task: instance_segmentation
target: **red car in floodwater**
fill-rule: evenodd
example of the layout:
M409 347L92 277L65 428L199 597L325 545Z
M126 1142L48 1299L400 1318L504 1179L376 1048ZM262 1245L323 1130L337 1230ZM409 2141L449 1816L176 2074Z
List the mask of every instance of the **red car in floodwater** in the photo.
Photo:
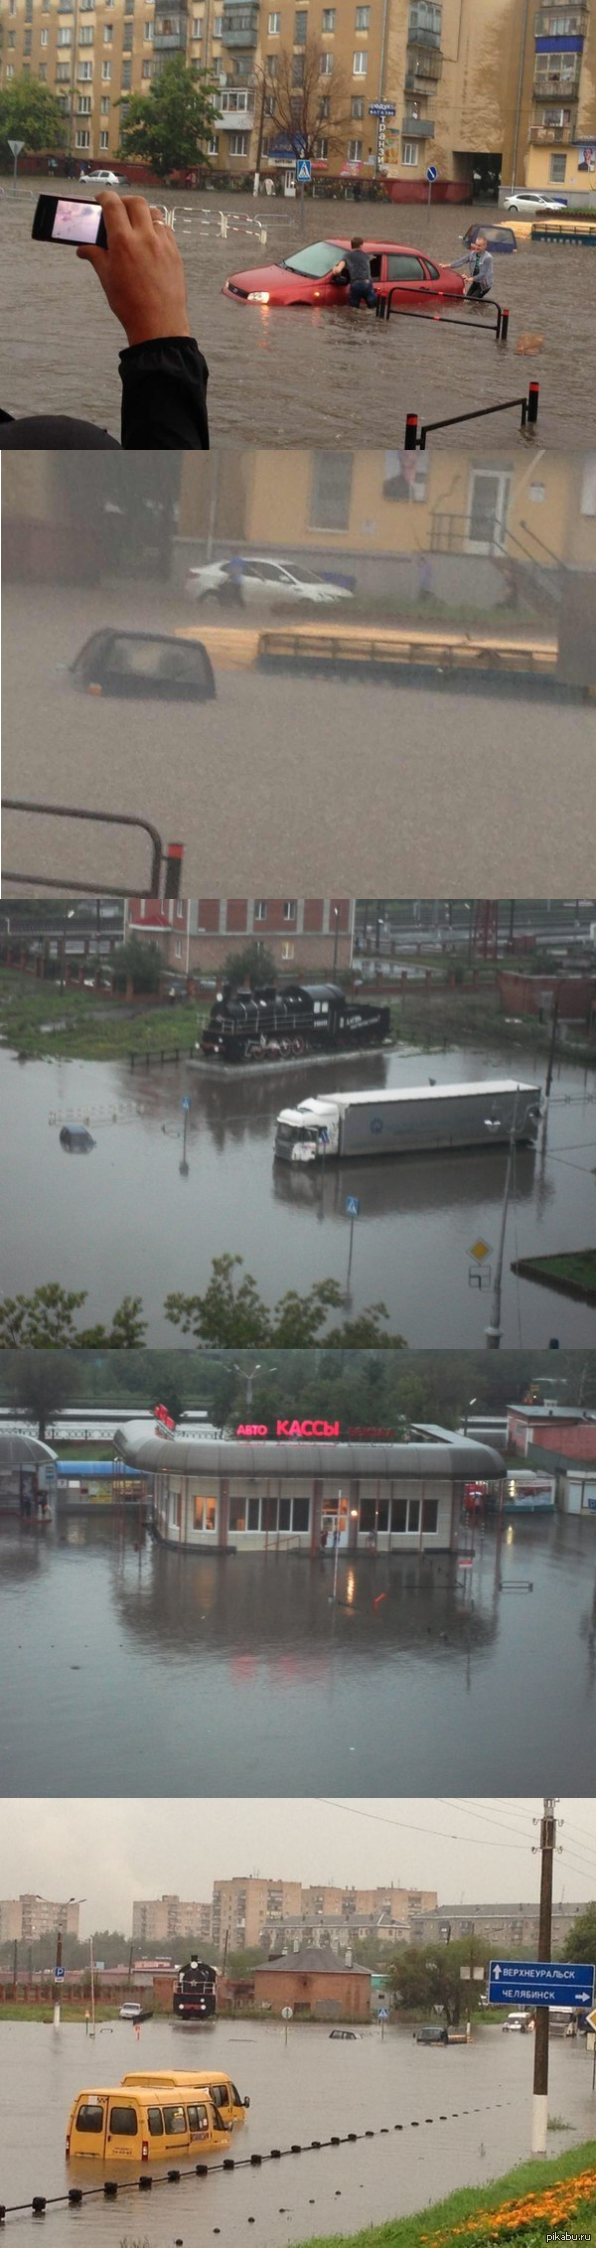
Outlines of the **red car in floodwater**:
M346 237L319 241L305 246L283 261L233 274L225 282L223 292L235 300L265 305L348 306L348 283L331 273L333 267L351 244ZM427 254L397 243L366 239L362 245L370 258L373 283L380 297L386 297L392 289L396 290L393 304L422 305L427 298L435 300L461 298L465 290L464 276L447 265L439 264Z

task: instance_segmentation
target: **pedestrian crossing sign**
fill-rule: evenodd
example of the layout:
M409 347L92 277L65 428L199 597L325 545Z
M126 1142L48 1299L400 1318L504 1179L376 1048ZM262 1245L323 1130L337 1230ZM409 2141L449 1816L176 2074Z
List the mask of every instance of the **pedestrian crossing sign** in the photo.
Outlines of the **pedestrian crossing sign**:
M297 162L296 167L296 175L298 184L309 184L311 180L311 173L312 169L310 160L301 157Z

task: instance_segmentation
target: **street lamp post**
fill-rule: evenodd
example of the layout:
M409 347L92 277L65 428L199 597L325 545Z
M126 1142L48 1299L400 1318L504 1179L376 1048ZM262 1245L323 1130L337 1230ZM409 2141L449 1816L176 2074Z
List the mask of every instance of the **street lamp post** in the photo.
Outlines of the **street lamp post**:
M502 1281L506 1230L515 1147L518 1100L518 1092L516 1091L512 1123L509 1141L499 1241L489 1324L485 1331L487 1349L499 1349L502 1338L501 1310L502 1296Z
M335 982L337 970L340 911L339 906L334 906L332 909L334 924L333 972L333 978Z
M476 1397L472 1397L468 1402L465 1408L464 1415L464 1422L463 1431L464 1437L467 1437L468 1427L468 1417L471 1410L477 1401Z

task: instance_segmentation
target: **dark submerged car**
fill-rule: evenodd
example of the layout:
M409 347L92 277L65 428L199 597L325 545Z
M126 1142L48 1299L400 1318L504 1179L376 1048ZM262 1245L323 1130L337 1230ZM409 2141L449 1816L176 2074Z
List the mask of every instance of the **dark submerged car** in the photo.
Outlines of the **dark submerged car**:
M77 1153L86 1153L93 1149L96 1143L87 1128L79 1125L72 1124L63 1126L59 1135L60 1143L67 1151Z
M104 628L97 631L86 641L69 669L75 684L88 690L125 697L131 696L150 697L160 700L213 700L216 692L214 677L209 655L201 642L181 640L173 636Z

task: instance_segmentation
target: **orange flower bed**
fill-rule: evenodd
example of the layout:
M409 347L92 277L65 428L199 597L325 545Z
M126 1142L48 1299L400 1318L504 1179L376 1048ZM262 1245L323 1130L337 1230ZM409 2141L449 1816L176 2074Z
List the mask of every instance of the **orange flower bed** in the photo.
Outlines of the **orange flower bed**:
M596 2165L535 2194L525 2194L521 2199L504 2204L500 2209L479 2211L459 2225L437 2233L419 2235L426 2248L441 2248L441 2244L461 2238L472 2242L479 2236L484 2243L514 2238L531 2226L542 2224L549 2233L568 2220L582 2204L596 2197Z

